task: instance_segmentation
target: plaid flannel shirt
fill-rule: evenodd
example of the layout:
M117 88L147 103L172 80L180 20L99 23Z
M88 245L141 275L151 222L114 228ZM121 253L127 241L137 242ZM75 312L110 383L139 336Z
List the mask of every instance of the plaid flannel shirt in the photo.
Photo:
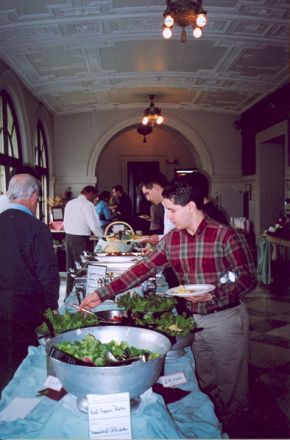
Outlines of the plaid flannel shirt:
M206 216L199 225L195 235L191 235L185 230L174 229L164 236L153 251L107 286L96 291L104 299L111 298L120 293L140 284L146 279L167 267L172 267L176 274L180 284L213 284L217 286L213 293L213 301L194 304L187 300L187 306L193 313L204 314L238 303L242 295L252 290L256 284L256 270L253 257L244 235L229 227L218 223ZM224 285L219 285L219 280L223 272L229 270L236 270L239 274L238 279L235 283Z

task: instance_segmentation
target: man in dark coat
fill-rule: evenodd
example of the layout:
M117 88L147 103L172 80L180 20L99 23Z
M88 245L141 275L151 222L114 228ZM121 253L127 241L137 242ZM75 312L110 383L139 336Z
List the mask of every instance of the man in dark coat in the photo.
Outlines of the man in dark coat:
M117 205L115 214L116 220L127 222L129 225L132 219L132 203L130 198L127 193L125 193L122 186L120 185L115 185L112 189L112 195Z
M35 329L43 320L43 314L46 309L50 308L57 311L59 291L59 276L57 262L54 252L51 235L47 226L35 217L40 187L39 181L29 174L17 174L10 181L7 194L10 202L9 208L0 215L0 240L1 244L0 261L0 373L0 390L6 385L21 362L27 355L29 345L37 345Z

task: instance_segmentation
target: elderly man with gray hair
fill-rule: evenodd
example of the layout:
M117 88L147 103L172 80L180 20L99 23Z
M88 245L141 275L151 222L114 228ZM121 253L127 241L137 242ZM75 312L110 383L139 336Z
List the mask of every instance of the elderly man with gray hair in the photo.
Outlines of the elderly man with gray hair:
M0 385L0 390L6 385L21 362L27 355L29 345L37 345L35 329L43 320L43 314L46 309L50 308L56 311L58 306L59 286L59 275L57 263L53 248L51 235L47 226L35 217L41 183L34 177L28 174L17 174L10 181L7 194L10 202L9 208L0 215L0 240L1 244L0 263L0 362L1 366Z

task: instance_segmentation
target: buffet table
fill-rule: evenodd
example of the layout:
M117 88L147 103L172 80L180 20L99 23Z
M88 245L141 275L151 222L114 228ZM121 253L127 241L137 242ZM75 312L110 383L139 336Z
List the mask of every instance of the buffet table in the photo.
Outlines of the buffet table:
M16 372L12 380L3 391L0 406L0 439L14 439L18 438L33 439L89 439L89 428L88 415L79 411L76 405L76 398L71 394L66 394L61 400L56 401L44 396L37 397L39 403L25 418L21 418L11 421L3 421L1 411L15 398L35 398L40 390L44 388L44 382L47 376L47 360L44 346L29 347L29 353ZM194 360L190 349L185 349L185 354L179 358L165 359L164 374L170 374L182 371L186 377L187 383L178 387L191 392L178 401L166 405L162 397L149 389L141 397L141 403L136 409L132 408L131 412L132 434L133 439L157 439L204 438L208 439L227 438L226 434L221 433L220 424L216 418L211 400L201 392L198 386L194 371Z

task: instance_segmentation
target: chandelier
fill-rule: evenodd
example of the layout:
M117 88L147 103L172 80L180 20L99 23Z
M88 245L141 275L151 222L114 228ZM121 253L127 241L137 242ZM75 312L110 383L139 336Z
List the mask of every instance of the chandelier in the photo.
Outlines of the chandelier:
M146 126L148 123L150 127L154 127L155 124L159 124L158 125L162 124L164 118L162 117L160 108L155 106L153 101L155 97L155 95L149 95L150 101L150 106L145 109L144 112L144 116L142 120L142 124Z
M163 14L164 20L162 28L163 32L163 37L167 39L171 38L173 25L176 24L182 28L181 35L181 42L186 42L187 38L186 30L184 29L188 26L191 26L193 31L193 36L196 38L200 38L202 34L202 29L206 24L206 16L207 12L203 9L202 4L202 0L166 0L167 7Z
M138 128L137 126L137 132L141 135L143 136L143 143L147 143L146 136L148 136L153 131L151 127L142 125L141 124Z

